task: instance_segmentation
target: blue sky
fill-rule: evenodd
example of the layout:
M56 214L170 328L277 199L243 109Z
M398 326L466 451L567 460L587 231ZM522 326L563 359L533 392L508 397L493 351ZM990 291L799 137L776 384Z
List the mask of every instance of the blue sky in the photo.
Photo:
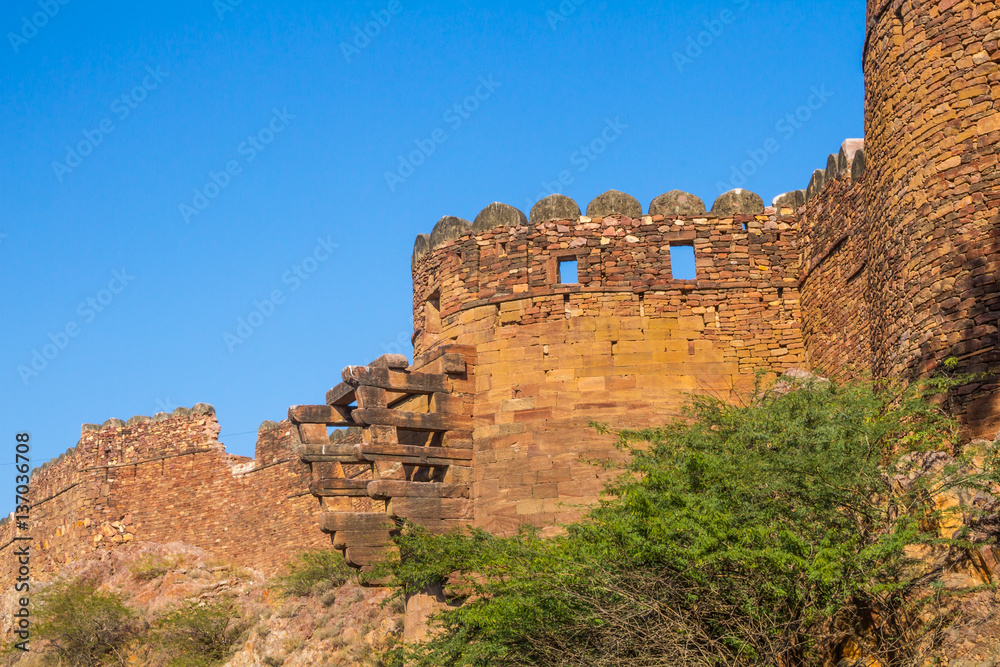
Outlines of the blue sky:
M860 63L865 7L861 0L622 2L536 0L499 3L377 1L336 3L203 0L152 4L71 0L13 0L0 9L0 281L0 439L6 442L0 464L13 459L14 433L30 430L36 466L77 443L81 425L207 402L215 405L228 450L250 456L260 421L283 419L290 404L319 403L347 364L364 363L390 350L412 354L409 261L414 237L448 214L471 219L488 203L499 200L524 209L553 189L575 198L582 207L606 189L621 189L647 205L655 196L678 187L711 202L725 189L742 184L765 198L802 187L842 141L863 134L863 82ZM12 507L13 467L0 465L0 504Z

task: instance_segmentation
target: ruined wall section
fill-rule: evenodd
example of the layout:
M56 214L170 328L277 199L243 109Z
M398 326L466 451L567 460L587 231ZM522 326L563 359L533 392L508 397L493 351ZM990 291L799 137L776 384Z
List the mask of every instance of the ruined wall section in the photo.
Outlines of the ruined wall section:
M475 346L477 356L474 419L475 524L494 532L508 533L523 523L546 525L576 519L584 508L596 501L608 475L584 461L617 456L612 436L599 434L587 424L594 420L618 427L660 425L679 415L688 392L709 393L729 401L752 390L755 370L779 373L804 361L800 324L795 217L763 210L759 214L627 215L585 216L488 228L464 234L414 257L416 352L449 342ZM675 280L670 265L670 245L693 245L697 267L696 280ZM560 284L559 262L577 261L578 284Z
M1000 363L998 320L1000 313L1000 176L998 169L1000 129L1000 5L995 0L901 1L871 2L864 57L866 92L867 214L871 222L868 301L871 308L874 364L877 375L932 373L949 356L959 360L961 370L969 372L995 370ZM966 387L958 398L970 426L984 433L993 432L1000 416L1000 392L994 382Z
M272 573L300 551L329 545L329 539L316 529L320 509L317 501L309 492L310 470L295 454L299 436L289 423L265 422L259 434L255 460L229 454L218 440L219 426L211 406L200 404L193 410L180 408L174 414L109 421L100 426L85 424L79 445L63 456L33 473L29 529L21 531L9 518L0 527L0 558L4 562L0 584L9 585L13 579L11 550L17 547L15 535L32 536L32 578L43 580L72 560L131 541L182 542L207 549L227 561Z

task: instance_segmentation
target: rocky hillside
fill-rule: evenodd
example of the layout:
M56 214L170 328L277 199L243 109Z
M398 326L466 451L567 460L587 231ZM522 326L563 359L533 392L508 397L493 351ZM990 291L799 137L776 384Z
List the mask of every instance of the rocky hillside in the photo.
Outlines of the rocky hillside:
M109 653L100 664L173 665L228 665L235 667L261 665L353 667L379 665L376 651L402 630L402 604L387 601L391 594L387 589L363 588L353 581L315 584L303 596L284 592L278 580L267 580L260 573L223 562L205 550L178 543L168 544L128 544L67 565L58 580L94 583L97 593L118 596L131 615L106 624L127 626L127 638L119 654ZM221 661L211 659L203 648L193 651L181 644L164 640L173 630L204 631L204 623L212 622L219 642L229 644ZM28 654L13 650L6 651L3 664L29 667L60 664L55 644L33 637ZM17 600L11 592L2 601L0 616L4 628L9 628ZM37 602L57 589L39 585L32 593L33 614L39 610ZM89 606L92 616L101 613ZM102 626L95 634L108 632Z

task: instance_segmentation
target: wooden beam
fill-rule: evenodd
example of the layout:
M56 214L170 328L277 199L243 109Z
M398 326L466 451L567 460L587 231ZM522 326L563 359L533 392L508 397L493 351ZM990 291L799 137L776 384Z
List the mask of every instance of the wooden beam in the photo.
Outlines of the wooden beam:
M355 447L357 443L348 441L325 444L304 444L299 450L299 455L302 461L310 463L326 462L347 463L358 463Z
M310 492L317 497L368 497L367 490L367 485L370 480L341 479L321 479L310 484Z
M345 383L354 387L363 386L375 387L405 393L424 393L449 392L447 377L439 374L405 373L384 368L374 368L362 366L349 366L344 369L342 376Z
M389 515L396 517L418 519L422 518L444 520L473 519L473 504L467 499L413 498L394 498L389 501L388 508Z
M428 482L412 482L400 480L373 480L368 482L367 492L370 497L378 499L388 499L396 497L405 498L468 498L470 493L470 484L452 484Z
M393 531L398 529L396 522L388 515L382 512L369 512L365 513L355 512L324 512L321 517L320 523L323 531L330 533L341 531L360 532L378 530L386 530Z
M327 392L326 397L326 403L329 405L348 405L354 401L354 393L355 387L342 382Z
M357 409L351 415L358 424L394 426L411 430L429 432L440 432L456 430L472 430L472 419L464 415L443 414L437 413L417 413L400 411L386 408L375 408L373 409Z
M363 443L355 446L355 450L358 456L371 460L393 460L400 457L422 457L451 460L463 462L471 461L473 457L473 449L467 449L391 444L369 444Z
M374 531L337 531L334 536L332 541L334 549L343 549L353 547L381 547L393 545L392 534L389 530L376 530Z
M349 546L345 552L345 559L348 564L357 567L362 567L372 565L384 559L396 550L396 546L378 547L359 547Z
M329 405L298 405L289 407L288 417L291 422L298 424L323 424L327 426L359 426L355 421L346 419L340 411Z
M403 370L409 366L409 361L405 355L397 354L385 354L368 364L369 367L396 369Z

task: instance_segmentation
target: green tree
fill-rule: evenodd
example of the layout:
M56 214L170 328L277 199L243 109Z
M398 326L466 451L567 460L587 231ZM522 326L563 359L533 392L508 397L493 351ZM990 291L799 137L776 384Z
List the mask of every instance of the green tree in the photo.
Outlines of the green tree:
M927 393L942 391L942 382L905 388L816 382L786 393L766 392L741 407L701 396L692 400L686 419L661 428L619 432L619 445L631 455L603 500L584 520L567 526L563 536L544 540L528 529L509 539L478 531L434 537L412 525L399 539L399 558L385 566L403 595L450 583L446 589L466 602L437 616L434 638L420 645L398 647L390 656L399 663L431 667L521 665L575 667L722 665L819 665L835 644L851 633L868 643L865 649L885 665L904 664L914 631L914 588L917 571L906 555L907 546L921 544L967 546L959 540L943 540L936 534L932 496L943 488L938 479L919 479L904 491L892 480L916 452L949 449L958 441L957 424L934 407ZM997 481L995 465L980 475L951 470L951 483L984 490Z

